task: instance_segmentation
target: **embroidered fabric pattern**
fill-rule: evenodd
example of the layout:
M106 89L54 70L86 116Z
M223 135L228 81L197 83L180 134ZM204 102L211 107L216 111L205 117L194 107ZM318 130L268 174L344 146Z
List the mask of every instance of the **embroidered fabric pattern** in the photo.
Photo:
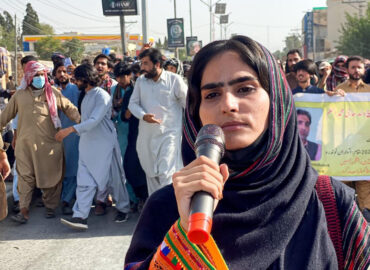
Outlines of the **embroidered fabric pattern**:
M370 235L370 227L365 219L362 215L359 210L356 206L354 202L349 216L343 231L343 249L345 253L345 265L344 269L356 269L360 270L364 269L370 269L370 245L369 241Z
M204 245L195 245L190 242L187 237L186 234L181 227L178 220L168 232L162 243L158 248L156 253L153 258L150 265L150 269L174 269L178 270L185 269L202 269L206 270L211 269L228 269L213 239L209 241Z

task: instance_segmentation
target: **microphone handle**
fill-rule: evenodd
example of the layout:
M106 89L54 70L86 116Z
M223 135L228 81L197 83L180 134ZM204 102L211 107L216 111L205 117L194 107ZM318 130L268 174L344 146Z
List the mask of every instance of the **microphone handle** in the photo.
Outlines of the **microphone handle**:
M210 193L202 191L198 191L193 195L190 206L190 211L188 224L189 224L187 236L190 241L195 244L202 244L208 241L210 232L212 227L212 223L214 203L214 198ZM221 151L219 147L213 144L205 144L200 146L196 150L196 156L199 157L203 155L209 158L219 164L221 157Z

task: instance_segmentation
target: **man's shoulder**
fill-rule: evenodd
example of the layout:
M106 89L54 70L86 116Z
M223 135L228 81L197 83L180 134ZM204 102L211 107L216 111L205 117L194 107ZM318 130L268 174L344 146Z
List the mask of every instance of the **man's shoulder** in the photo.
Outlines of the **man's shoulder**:
M336 88L339 89L346 90L343 88L348 88L349 86L349 81L347 80L337 85Z

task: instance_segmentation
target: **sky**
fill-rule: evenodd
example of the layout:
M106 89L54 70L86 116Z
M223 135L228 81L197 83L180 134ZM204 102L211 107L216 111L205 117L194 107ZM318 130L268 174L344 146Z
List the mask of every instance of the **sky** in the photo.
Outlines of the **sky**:
M220 3L226 3L226 12L229 16L229 23L226 34L227 38L234 34L241 34L249 36L263 44L272 51L284 49L284 40L287 35L294 33L301 33L301 26L304 13L315 7L326 6L326 0L260 0L256 1L246 0L221 0ZM101 0L0 0L0 12L7 10L11 15L17 14L17 23L21 25L25 12L26 4L30 3L38 14L40 22L49 24L53 26L57 35L66 32L78 32L82 34L120 34L119 17L113 16L108 17L103 15ZM177 18L183 18L185 35L190 37L190 22L189 1L191 1L193 36L197 36L205 45L210 39L210 31L209 2L214 4L218 0L176 0L176 7ZM174 0L147 0L148 22L148 36L156 39L160 38L163 43L163 39L167 34L167 27L166 20L174 17ZM125 16L126 26L126 31L132 34L142 34L142 17L138 16ZM220 26L215 22L215 39L220 39ZM141 12L141 0L137 0L139 8L139 15Z

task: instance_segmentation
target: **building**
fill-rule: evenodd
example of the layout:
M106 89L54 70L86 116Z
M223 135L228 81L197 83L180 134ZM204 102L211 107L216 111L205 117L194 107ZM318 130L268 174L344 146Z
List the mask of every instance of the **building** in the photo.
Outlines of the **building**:
M304 16L302 20L302 35L304 38L303 46L304 58L312 59L315 61L321 60L328 57L328 55L331 49L329 43L327 39L328 33L328 24L327 17L328 7L316 7L311 11L307 12Z
M116 34L86 34L70 33L65 34L52 35L54 39L58 39L62 41L66 41L75 38L82 41L85 46L85 53L101 51L103 48L108 47L112 48L114 47L121 48L121 36ZM136 55L143 45L142 40L142 36L138 34L130 34L130 35L126 33L126 37L127 49L131 55ZM33 52L35 49L35 43L47 35L23 35L23 47L25 52ZM149 37L149 42L154 43L154 39Z
M333 59L338 55L336 47L338 45L338 41L341 34L341 29L346 21L346 14L361 16L365 15L368 3L370 3L370 0L327 0L327 7L316 7L305 14L302 20L302 25L303 47L304 57L317 61L325 59Z
M370 3L370 0L327 0L327 4L328 10L327 14L328 30L328 34L327 38L332 51L335 51L335 47L337 46L337 42L340 36L340 31L342 26L346 21L346 13L352 15L364 16L367 8L368 3Z

